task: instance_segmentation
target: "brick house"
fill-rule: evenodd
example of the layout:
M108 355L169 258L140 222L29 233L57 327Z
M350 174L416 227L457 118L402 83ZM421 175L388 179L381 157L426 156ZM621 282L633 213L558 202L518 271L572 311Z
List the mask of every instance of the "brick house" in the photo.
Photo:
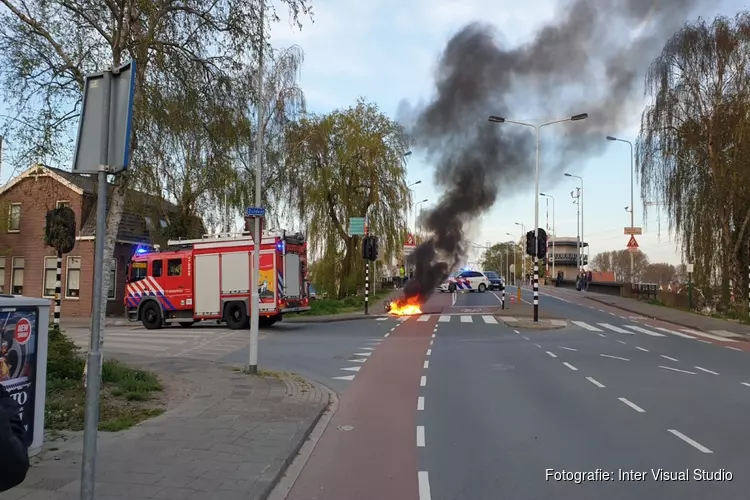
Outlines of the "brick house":
M54 249L44 244L45 216L48 210L61 206L69 206L76 214L77 239L74 250L63 257L61 318L90 318L92 308L97 188L96 178L37 164L11 180L0 191L0 207L8 216L0 223L0 292L53 299L56 279L56 261ZM168 228L170 215L177 212L177 207L159 198L136 191L130 191L127 196L125 209L118 232L110 281L114 286L108 291L107 314L111 316L124 316L123 296L128 261L139 245L149 245L160 240L160 229Z

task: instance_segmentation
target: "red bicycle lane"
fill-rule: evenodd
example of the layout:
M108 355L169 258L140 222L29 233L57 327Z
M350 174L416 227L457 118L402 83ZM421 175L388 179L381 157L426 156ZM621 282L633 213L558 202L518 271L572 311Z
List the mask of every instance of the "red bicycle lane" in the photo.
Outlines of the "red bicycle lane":
M411 318L399 324L374 351L340 399L339 406L288 495L286 500L418 500L416 428L416 410L423 365L436 320L418 322Z

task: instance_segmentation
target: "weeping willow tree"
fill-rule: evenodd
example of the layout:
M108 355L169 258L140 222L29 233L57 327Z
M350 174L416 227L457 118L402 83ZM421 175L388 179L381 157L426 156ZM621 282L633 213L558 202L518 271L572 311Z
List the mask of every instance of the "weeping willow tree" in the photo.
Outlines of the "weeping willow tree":
M729 305L730 281L734 284L736 297L746 297L750 209L750 163L750 140L750 16L746 11L731 19L720 17L709 23L702 19L686 26L672 37L652 64L646 76L646 91L651 101L642 114L640 133L637 145L637 167L642 180L642 199L661 201L666 211L670 232L674 234L686 260L695 264L695 282L700 287L721 286L722 305ZM746 312L747 300L737 300Z
M312 254L320 256L321 263L315 267L319 270L314 278L321 291L333 296L343 297L354 293L363 286L364 262L361 256L361 237L348 235L349 217L368 217L369 231L380 238L380 252L386 262L390 262L402 245L405 226L403 215L409 199L403 153L409 148L410 140L404 129L381 112L375 105L359 100L355 106L328 114L305 117L288 130L286 139L288 155L286 173L288 177L286 198L292 202L297 213L308 230L308 239Z

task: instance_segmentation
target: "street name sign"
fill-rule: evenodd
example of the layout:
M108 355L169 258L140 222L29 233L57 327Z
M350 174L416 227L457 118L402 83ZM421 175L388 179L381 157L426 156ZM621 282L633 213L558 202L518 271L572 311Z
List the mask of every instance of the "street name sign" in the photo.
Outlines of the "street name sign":
M624 234L627 235L642 235L642 228L640 227L625 227L624 230Z
M349 222L349 236L362 235L366 235L365 226L365 217L350 217Z
M261 207L247 207L246 210L245 217L249 218L251 217L260 218L264 218L266 213L265 208Z

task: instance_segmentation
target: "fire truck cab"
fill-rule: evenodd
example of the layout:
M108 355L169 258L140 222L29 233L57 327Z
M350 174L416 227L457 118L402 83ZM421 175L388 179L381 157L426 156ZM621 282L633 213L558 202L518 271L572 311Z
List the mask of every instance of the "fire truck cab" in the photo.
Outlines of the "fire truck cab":
M259 326L269 326L282 319L283 314L310 310L307 276L307 247L304 234L283 232L264 232L261 244L259 276L254 281L251 277L254 246L251 233L229 233L205 236L195 240L169 240L167 251L138 249L129 262L125 295L125 304L129 321L140 321L148 329L158 329L167 324L176 323L185 328L198 321L211 320L225 323L232 329L245 329L249 327L253 281L259 289Z

